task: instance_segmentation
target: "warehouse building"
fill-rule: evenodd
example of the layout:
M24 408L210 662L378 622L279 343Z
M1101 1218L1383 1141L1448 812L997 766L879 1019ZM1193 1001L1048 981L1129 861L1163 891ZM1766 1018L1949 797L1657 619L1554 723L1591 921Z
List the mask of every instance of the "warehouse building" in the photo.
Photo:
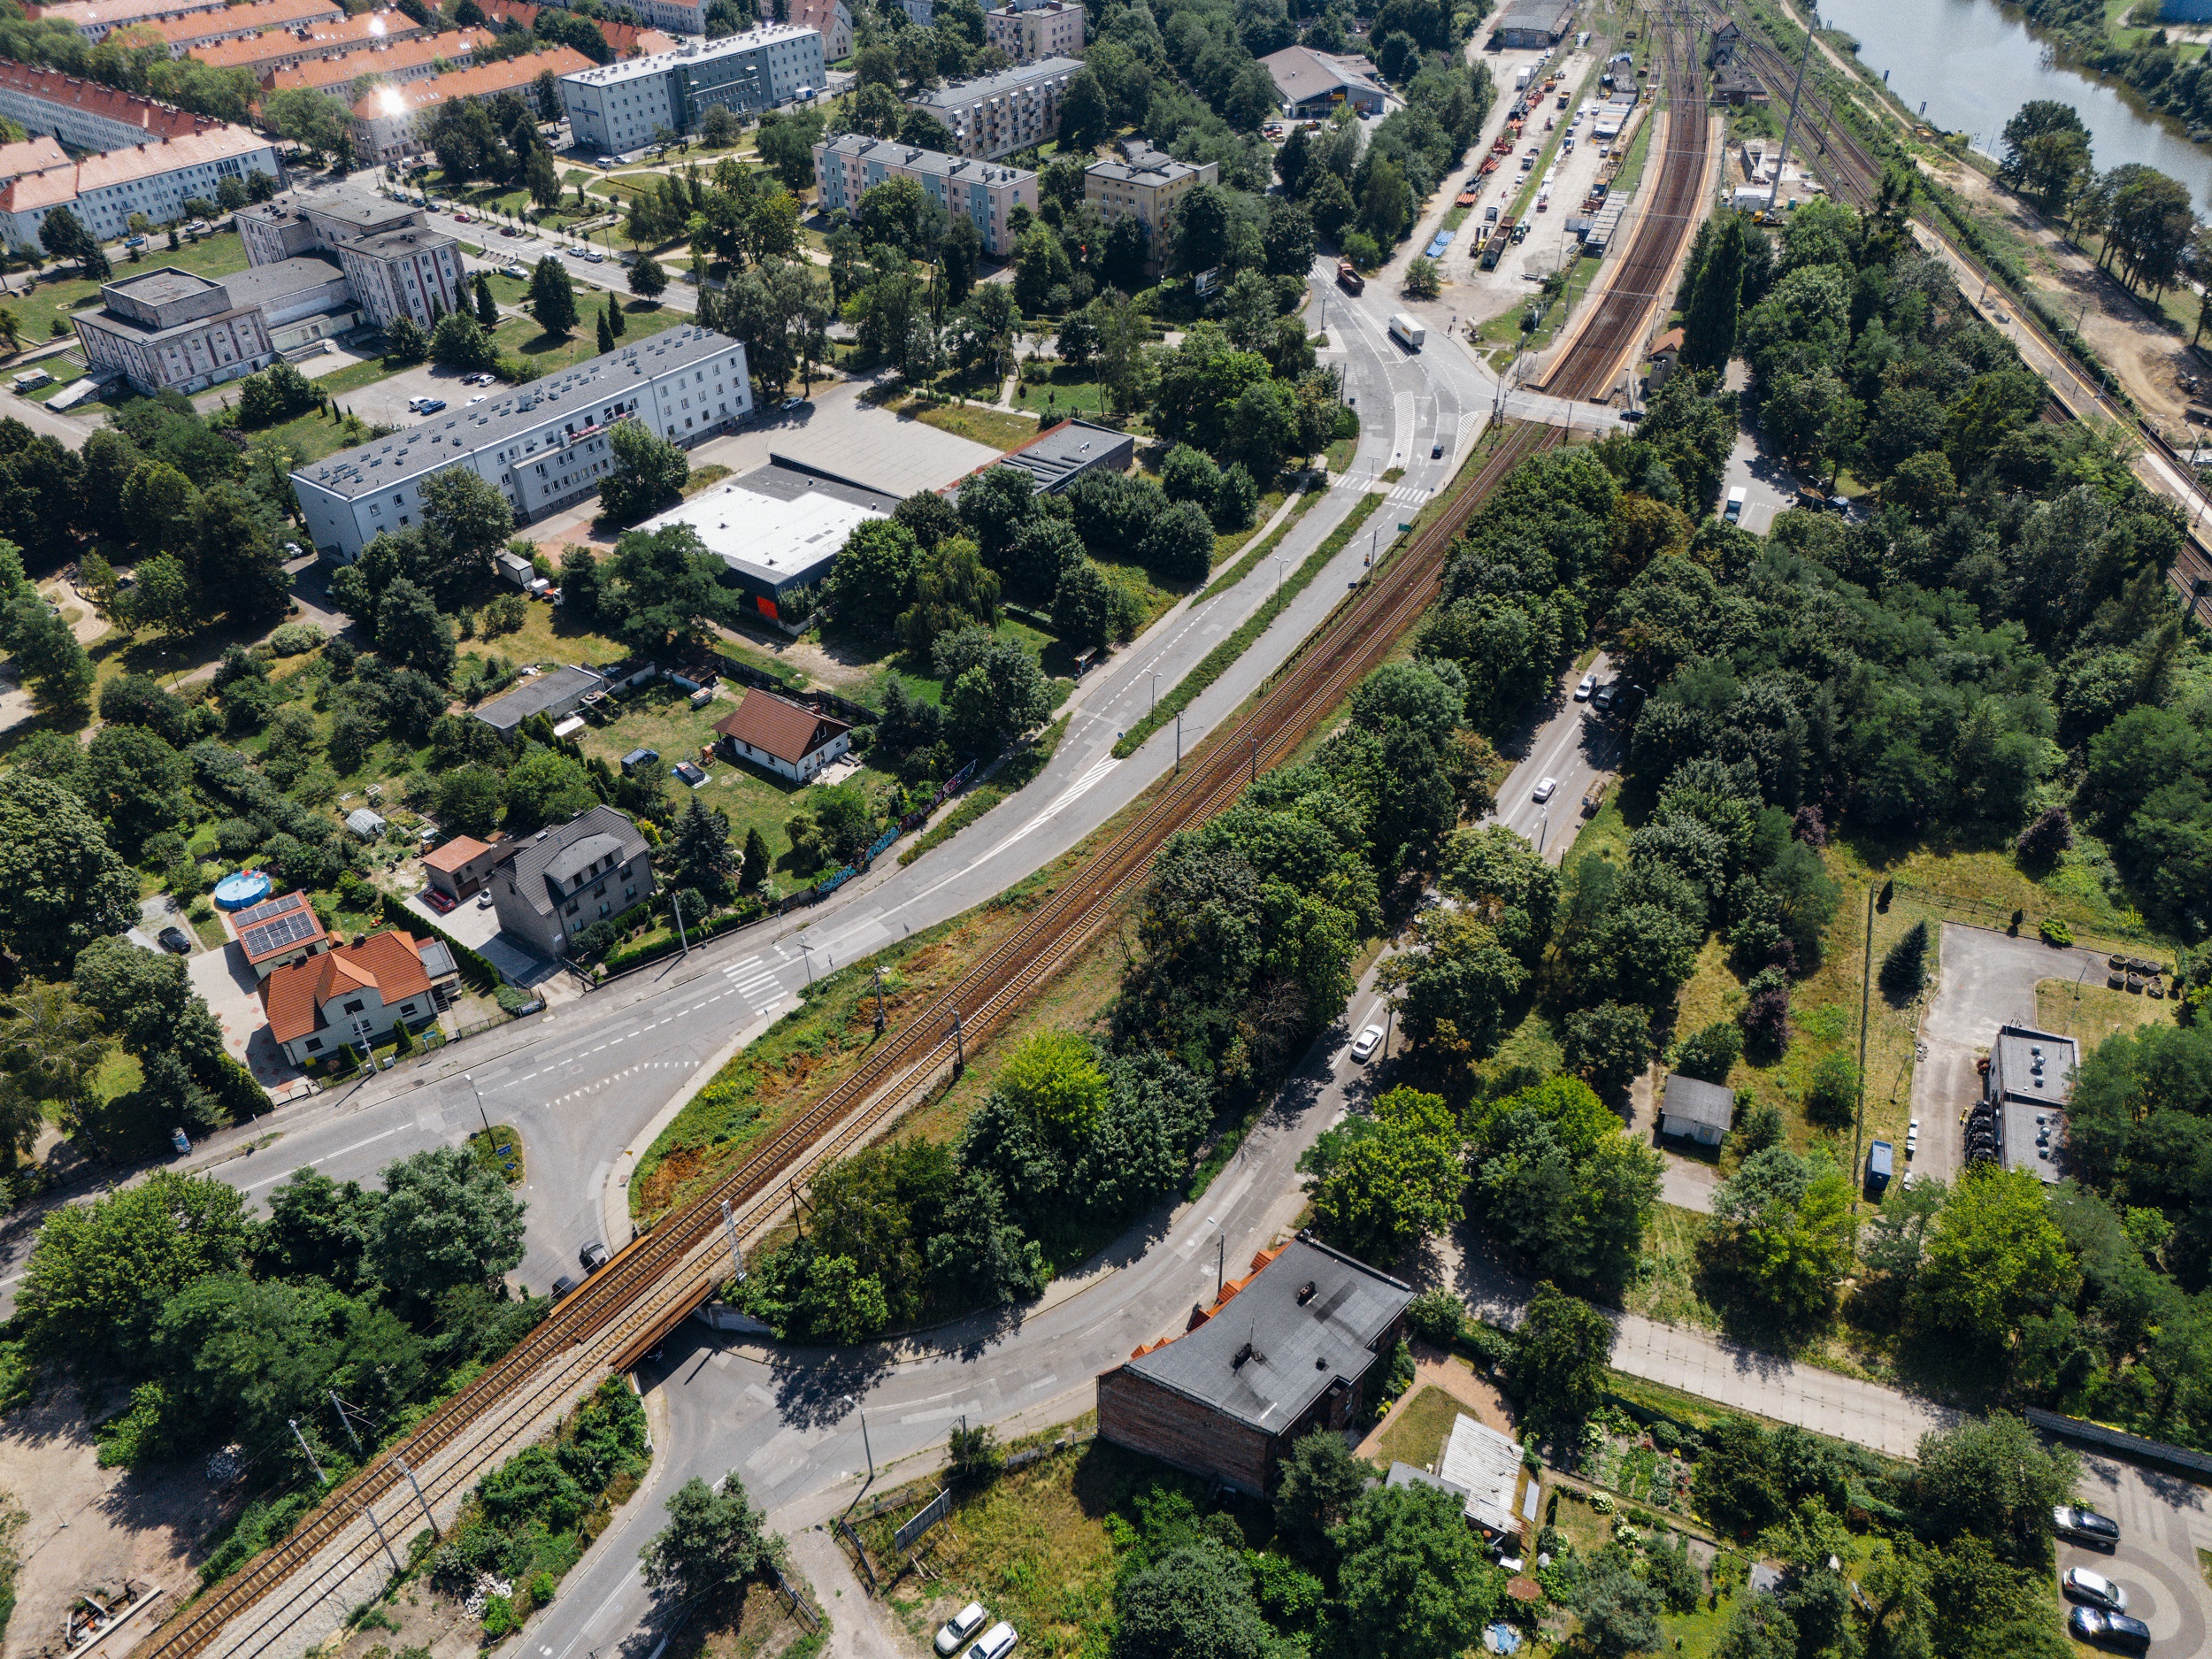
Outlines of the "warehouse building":
M1302 1234L1278 1252L1256 1256L1252 1274L1225 1287L1210 1309L1195 1310L1185 1334L1135 1349L1130 1360L1097 1379L1098 1434L1105 1439L1255 1496L1271 1490L1277 1465L1298 1438L1315 1430L1340 1432L1354 1424L1389 1364L1413 1294L1409 1286Z
M1363 115L1379 116L1384 112L1388 98L1384 88L1372 78L1366 60L1329 55L1302 46L1291 46L1261 58L1277 89L1279 106L1286 116L1295 119L1325 119L1339 105L1347 104Z
M1573 0L1518 0L1496 17L1492 25L1491 44L1506 49L1541 49L1556 45L1571 29L1574 8Z
M999 165L847 132L814 147L821 211L856 211L860 198L869 189L893 178L914 179L949 215L965 216L976 226L985 251L995 257L1010 257L1013 239L1008 218L1017 205L1037 211L1037 174L1026 170Z
M608 434L617 420L636 419L660 437L687 448L742 420L752 408L744 349L736 340L693 326L681 326L494 396L482 404L454 411L296 470L290 476L314 545L324 554L349 563L379 533L406 529L420 518L422 483L433 474L457 466L466 466L500 490L521 522L594 495L613 465Z
M786 615L793 594L818 592L853 530L864 521L889 517L899 503L896 497L772 455L769 465L701 493L638 526L644 533L679 524L691 527L709 552L720 558L751 609L771 622L803 623L812 605L795 616Z
M823 36L815 29L791 24L771 24L703 43L687 43L674 50L565 73L561 79L562 98L577 146L617 155L642 147L661 133L695 133L707 109L718 104L741 116L750 116L810 95L824 84Z

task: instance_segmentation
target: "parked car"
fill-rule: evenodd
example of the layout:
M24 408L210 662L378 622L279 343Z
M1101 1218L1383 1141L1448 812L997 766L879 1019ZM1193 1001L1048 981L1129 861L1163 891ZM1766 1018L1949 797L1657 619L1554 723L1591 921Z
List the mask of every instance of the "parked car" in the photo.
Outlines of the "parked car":
M2062 1588L2069 1598L2114 1612L2125 1612L2127 1603L2124 1589L2102 1575L2086 1568L2076 1567L2068 1570L2062 1577Z
M142 234L134 234L124 240L123 245L127 249L142 248L148 245L148 238Z
M1432 458L1441 458L1444 453L1444 445L1440 442L1432 442Z
M477 909L490 909L495 902L492 889L485 888L479 893L476 902Z
M1574 701L1586 702L1590 699L1596 688L1597 681L1594 672L1589 672L1581 677L1574 695Z
M557 1302L565 1297L577 1287L578 1281L565 1274L557 1276L553 1282L551 1292L552 1299Z
M1598 688L1593 697L1593 706L1600 711L1610 710L1617 696L1615 686L1609 684Z
M2068 1621L2070 1632L2077 1640L2095 1646L2137 1653L2146 1652L2152 1639L2148 1625L2125 1614L2085 1606L2076 1606Z
M1002 1621L991 1626L985 1635L969 1648L966 1659L1002 1659L1017 1646L1018 1635L1010 1623Z
M518 227L510 225L502 227L500 234L503 237L514 238L524 234Z
M472 222L470 214L464 211L456 211L452 216L456 223L467 223Z
M1532 798L1535 803L1540 804L1548 803L1556 792L1557 781L1555 778L1547 777L1539 782L1532 792Z
M425 416L443 411L447 406L446 401L441 398L432 397L421 401L418 412Z
M603 169L614 167L621 165L616 157L610 156L603 155L595 157L595 165Z
M604 263L606 258L605 253L596 246L587 245L582 256L588 262L595 264Z
M611 1259L611 1253L601 1240L594 1240L584 1244L579 1254L580 1263L588 1273L595 1272Z
M157 935L158 942L170 951L180 955L189 954L192 947L189 937L178 926L171 925L162 928Z
M941 1655L951 1655L979 1629L988 1616L981 1603L971 1602L943 1624L934 1640L935 1651Z
M1360 1032L1351 1046L1350 1054L1355 1063L1366 1064L1376 1052L1385 1035L1384 1027L1371 1023Z
M457 902L455 897L441 890L431 888L426 890L422 895L425 902L440 914L450 913L457 907Z
M2093 1510L2069 1505L2061 1505L2053 1509L2055 1529L2058 1536L2070 1541L2109 1551L2116 1548L2120 1540L2120 1529L2116 1522Z

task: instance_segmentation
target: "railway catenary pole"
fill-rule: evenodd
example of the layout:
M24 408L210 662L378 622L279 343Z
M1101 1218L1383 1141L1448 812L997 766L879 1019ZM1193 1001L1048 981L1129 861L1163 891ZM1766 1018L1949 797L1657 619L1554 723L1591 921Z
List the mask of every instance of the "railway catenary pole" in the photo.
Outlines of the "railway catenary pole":
M1812 12L1791 96L1790 106L1780 148L1777 155L1774 184L1770 189L1767 207L1770 216L1774 211L1781 177L1798 117L1800 99L1817 21L1816 10Z

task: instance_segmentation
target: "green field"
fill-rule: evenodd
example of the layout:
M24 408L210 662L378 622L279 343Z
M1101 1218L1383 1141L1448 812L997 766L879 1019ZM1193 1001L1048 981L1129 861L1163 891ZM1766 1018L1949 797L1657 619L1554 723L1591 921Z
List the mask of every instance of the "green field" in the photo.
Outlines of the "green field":
M29 296L10 296L0 308L12 312L20 326L25 346L32 347L55 337L51 325L58 320L66 326L70 313L98 305L100 284L74 275L40 275ZM173 267L205 277L219 277L244 270L249 263L236 233L221 233L194 241L184 238L178 250L169 251L159 236L153 237L139 265L115 258L111 280L120 280L157 269Z

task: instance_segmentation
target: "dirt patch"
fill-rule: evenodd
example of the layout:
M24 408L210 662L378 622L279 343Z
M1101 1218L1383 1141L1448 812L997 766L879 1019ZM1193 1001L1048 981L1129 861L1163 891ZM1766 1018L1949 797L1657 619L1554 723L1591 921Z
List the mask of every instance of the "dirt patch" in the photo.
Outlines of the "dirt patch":
M62 1382L0 1422L0 1492L12 1494L26 1517L13 1540L22 1563L17 1578L18 1600L0 1655L8 1659L60 1652L60 1634L69 1603L88 1589L118 1586L127 1578L160 1585L166 1602L196 1591L198 1579L191 1566L199 1541L227 1517L232 1506L190 1465L147 1474L99 1467L88 1421L118 1402L86 1402L74 1386ZM139 1616L159 1621L166 1608Z
M2150 419L2177 428L2187 418L2187 401L2179 384L2180 375L2207 376L2206 365L2191 351L2187 338L2152 315L2147 301L2141 303L2026 204L1998 188L1977 170L1959 165L1938 174L1977 211L1992 218L2026 250L2024 260L2034 287L2069 319L2079 315L2079 332Z

